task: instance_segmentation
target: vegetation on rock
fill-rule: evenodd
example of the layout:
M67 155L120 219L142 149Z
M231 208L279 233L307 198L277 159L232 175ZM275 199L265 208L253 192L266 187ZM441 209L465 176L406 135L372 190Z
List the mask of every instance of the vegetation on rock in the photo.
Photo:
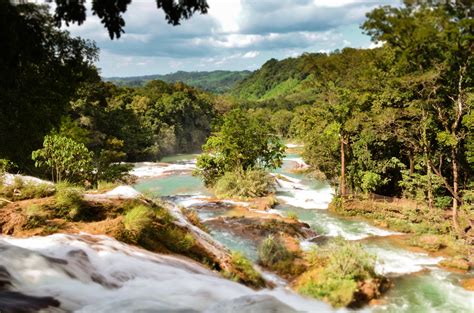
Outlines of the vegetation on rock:
M316 248L306 257L309 263L308 270L304 273L296 280L295 287L301 293L309 296L324 300L336 307L352 306L356 307L380 296L384 290L386 283L383 278L377 275L374 270L375 264L375 257L364 250L360 244L338 240L325 246Z

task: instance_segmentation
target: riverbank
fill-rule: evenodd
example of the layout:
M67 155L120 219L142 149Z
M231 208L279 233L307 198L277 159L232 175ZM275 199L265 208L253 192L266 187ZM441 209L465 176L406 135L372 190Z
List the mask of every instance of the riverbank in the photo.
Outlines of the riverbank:
M434 208L430 210L424 205L412 200L380 197L376 199L370 199L359 197L350 197L342 198L338 197L333 200L329 206L330 211L342 217L369 222L375 226L406 234L405 236L394 236L394 242L400 246L413 251L422 251L434 256L442 256L447 259L439 265L449 269L467 271L474 266L474 230L469 231L464 238L458 238L454 233L451 227L451 216L449 211Z

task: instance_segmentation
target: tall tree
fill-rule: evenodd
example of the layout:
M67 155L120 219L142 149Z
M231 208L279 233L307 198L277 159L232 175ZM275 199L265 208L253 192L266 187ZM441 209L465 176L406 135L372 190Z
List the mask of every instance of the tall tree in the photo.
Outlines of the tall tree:
M0 0L0 42L2 47L0 54L0 156L8 158L22 165L28 164L31 151L41 146L44 135L50 131L52 127L58 124L61 116L65 113L71 97L82 82L100 79L93 64L97 57L97 49L93 43L79 38L72 38L68 32L58 30L54 25L54 21L45 6L29 5L12 6L8 0Z
M468 96L473 90L473 78L474 23L472 2L470 6L468 1L423 1L407 0L403 8L383 7L375 10L368 14L368 19L362 26L374 40L384 42L395 51L395 63L401 75L418 77L419 83L415 85L416 101L423 104L422 114L425 122L431 118L434 122L431 129L425 131L423 146L427 165L442 181L452 197L452 207L453 225L458 231L458 208L462 200L459 184L464 155L466 130L462 123L464 117L473 108ZM433 152L428 148L426 131L434 132L441 157L450 166L443 166L435 160Z

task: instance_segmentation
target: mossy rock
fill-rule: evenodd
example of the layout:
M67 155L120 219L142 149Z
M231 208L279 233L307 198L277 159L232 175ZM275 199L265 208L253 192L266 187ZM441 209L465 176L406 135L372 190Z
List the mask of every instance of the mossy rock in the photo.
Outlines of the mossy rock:
M414 246L419 247L428 251L433 252L439 251L441 249L445 247L445 245L443 241L443 237L438 235L427 234L425 235L421 235L413 238L412 243L410 243Z
M439 262L439 265L443 267L453 269L465 271L469 271L470 267L469 263L465 258L457 256L457 257L446 259Z

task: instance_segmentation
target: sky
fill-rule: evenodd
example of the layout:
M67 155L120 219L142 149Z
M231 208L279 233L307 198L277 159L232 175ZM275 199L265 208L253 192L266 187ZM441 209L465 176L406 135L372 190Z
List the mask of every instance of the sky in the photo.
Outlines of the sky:
M281 59L298 56L305 52L328 52L346 47L368 48L375 46L360 28L366 13L381 5L399 5L400 0L208 0L209 8L208 14L198 14L176 26L167 25L162 11L157 9L155 0L133 0L124 16L126 24L124 33L119 40L111 40L107 32L96 16L92 16L89 9L87 21L80 26L74 25L66 28L74 35L95 41L100 50L100 59L97 65L103 77L163 74L180 71L243 70L255 70L271 58Z

